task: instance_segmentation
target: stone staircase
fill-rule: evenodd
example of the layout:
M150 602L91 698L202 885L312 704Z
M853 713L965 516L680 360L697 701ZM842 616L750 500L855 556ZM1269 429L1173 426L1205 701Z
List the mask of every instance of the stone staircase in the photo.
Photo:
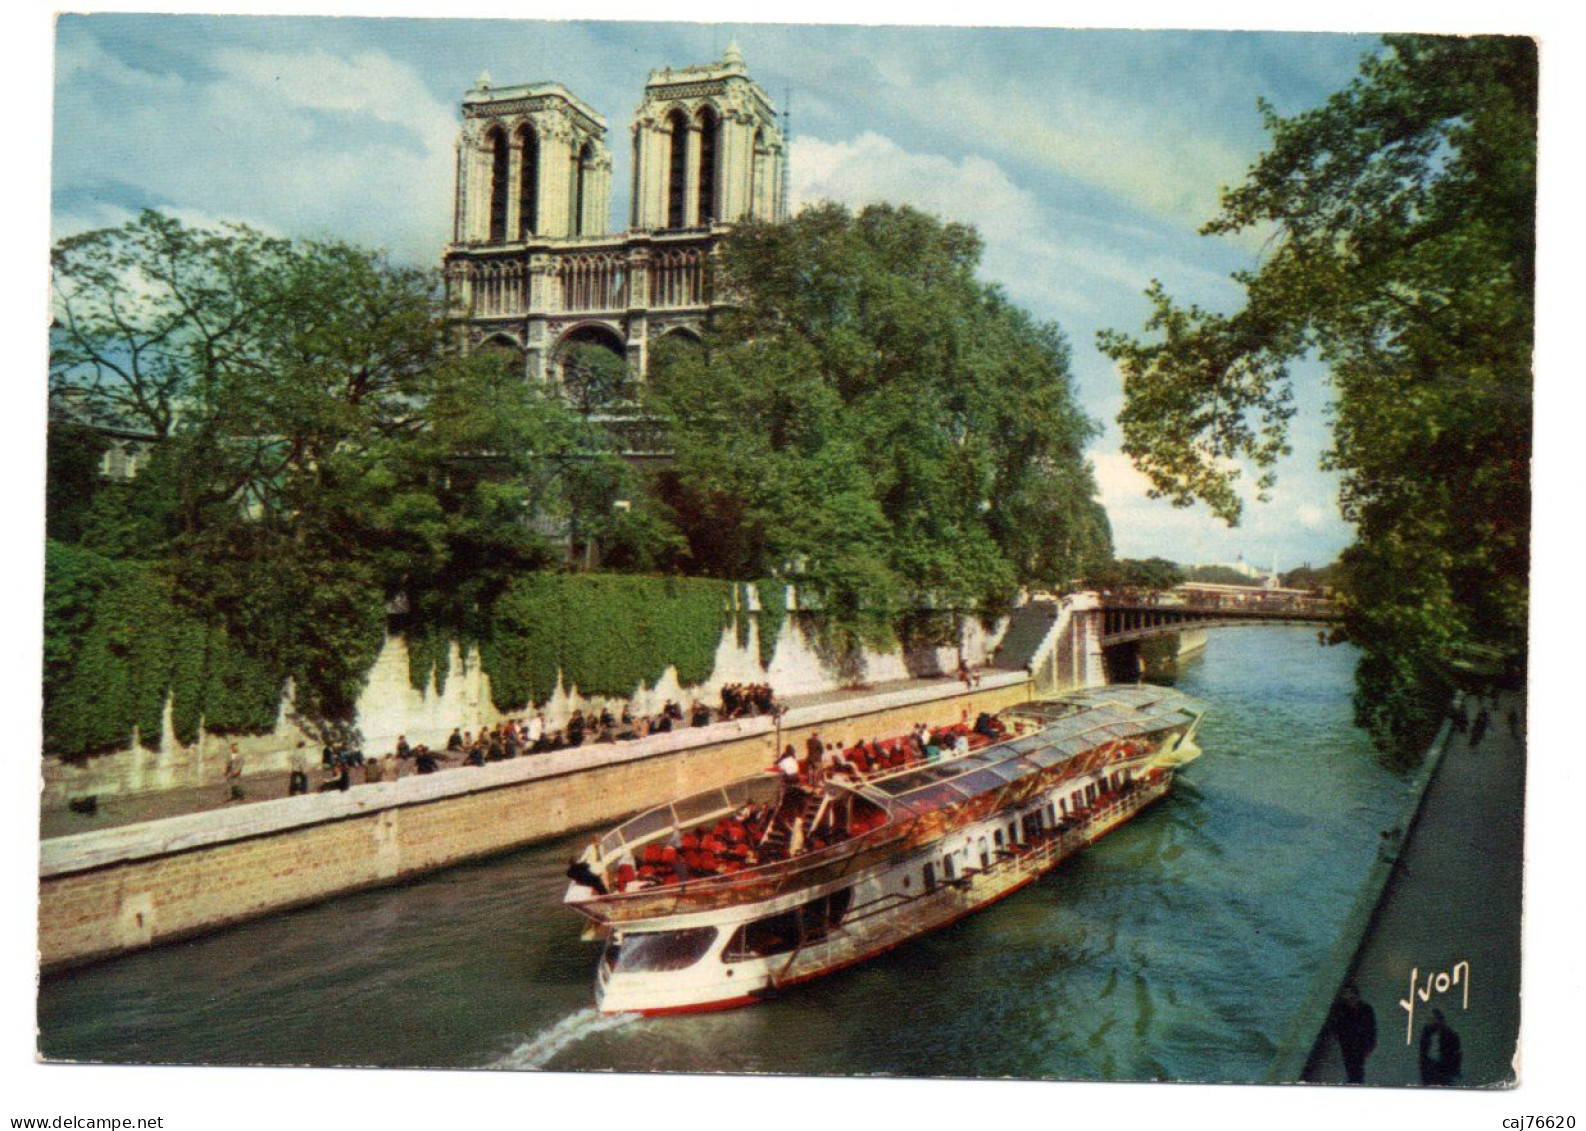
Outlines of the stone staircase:
M1032 601L1014 612L995 657L989 666L1000 670L1027 671L1041 651L1061 613L1061 604L1051 601Z

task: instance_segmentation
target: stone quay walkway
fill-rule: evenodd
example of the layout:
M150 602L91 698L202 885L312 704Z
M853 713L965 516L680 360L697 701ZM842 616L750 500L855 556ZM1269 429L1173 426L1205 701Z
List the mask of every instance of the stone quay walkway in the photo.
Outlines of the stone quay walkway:
M1364 1083L1379 1086L1420 1085L1419 1048L1422 1029L1438 1007L1461 1040L1463 1065L1458 1087L1503 1086L1513 1084L1519 1027L1525 752L1522 696L1505 694L1489 707L1490 724L1479 743L1472 743L1473 730L1453 731L1441 762L1428 784L1417 823L1401 847L1393 874L1360 943L1348 974L1376 1015L1378 1044L1365 1063ZM1303 1077L1309 1083L1345 1083L1345 1074L1335 1038L1322 1032ZM1479 706L1466 707L1473 725ZM1519 726L1511 728L1511 710Z
M242 781L244 796L241 802L231 800L229 783L219 782L139 794L99 797L95 814L83 814L70 811L65 805L43 809L40 818L40 840L128 825L288 796L289 772L246 775ZM867 698L879 693L962 684L956 675L882 682L859 688L795 695L777 701L787 710ZM315 791L323 779L316 749L310 752L310 788ZM443 763L438 773L465 773L475 768L455 762ZM353 769L353 791L363 786L360 769ZM367 755L384 757L392 752L387 750L370 750ZM588 749L603 749L613 744L585 743ZM415 774L410 766L403 766L403 778Z

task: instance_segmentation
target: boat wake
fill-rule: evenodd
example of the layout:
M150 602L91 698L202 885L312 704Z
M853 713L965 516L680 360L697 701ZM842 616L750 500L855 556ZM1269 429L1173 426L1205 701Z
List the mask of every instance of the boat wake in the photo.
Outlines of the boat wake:
M638 1013L603 1014L587 1007L564 1018L490 1064L490 1068L516 1070L541 1069L563 1051L591 1036L618 1028L639 1019Z

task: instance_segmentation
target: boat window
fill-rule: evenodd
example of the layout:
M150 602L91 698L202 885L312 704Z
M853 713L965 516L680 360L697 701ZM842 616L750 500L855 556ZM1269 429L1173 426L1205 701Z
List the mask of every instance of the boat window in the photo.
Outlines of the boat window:
M978 852L980 859L982 869L989 869L991 861L986 838L982 836L978 841Z
M950 853L945 855L942 860L944 879L950 882L954 880L956 875L954 856Z
M1017 823L1008 825L1008 838L1011 843L1015 844L1019 844L1020 840L1017 829Z
M933 864L928 863L923 866L923 879L924 887L927 892L931 892L935 890L936 886L936 879L935 868Z
M954 786L967 792L972 796L1000 788L1005 784L1003 778L988 770L979 770L953 782Z
M914 771L884 780L872 783L875 788L891 796L897 796L910 790L937 780L937 775L928 769Z
M999 828L994 831L994 837L993 844L998 849L1004 848L1004 834L1002 829Z
M723 949L723 961L732 962L790 952L800 946L820 941L841 922L851 905L852 888L845 888L813 900L798 907L753 921L738 928Z
M1046 805L1046 816L1048 825L1055 825L1057 821L1055 810L1052 804Z
M643 841L653 835L671 827L673 823L672 812L670 806L664 806L639 815L624 825L619 830L627 844L631 846Z
M919 813L941 808L963 801L965 796L953 786L944 783L915 790L899 799Z
M990 772L995 773L1008 782L1038 772L1037 767L1021 759L1016 758L1001 763L991 768Z
M720 813L727 808L723 793L719 790L712 791L684 798L673 803L679 826L685 827L704 822L708 818Z
M1029 760L1044 769L1048 768L1068 760L1073 755L1061 747L1050 747L1025 755Z
M718 930L712 926L672 931L631 933L625 934L620 945L611 948L615 953L614 971L621 973L672 971L684 969L699 961L709 950L718 937Z

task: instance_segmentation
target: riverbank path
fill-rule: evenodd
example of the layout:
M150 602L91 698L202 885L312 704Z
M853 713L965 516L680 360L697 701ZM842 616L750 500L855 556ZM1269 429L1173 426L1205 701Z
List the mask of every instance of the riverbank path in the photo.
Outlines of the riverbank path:
M1420 1085L1418 1052L1422 1028L1438 1007L1460 1038L1463 1056L1462 1086L1501 1086L1513 1081L1519 1024L1525 752L1522 698L1512 694L1498 699L1481 740L1473 743L1474 727L1450 733L1448 748L1427 788L1418 821L1402 845L1394 872L1362 940L1349 975L1377 1016L1378 1043L1365 1065L1366 1085ZM1345 1078L1336 1040L1323 1033L1304 1077L1308 1082L1343 1083ZM1462 964L1460 986L1453 985L1454 970ZM1478 708L1471 704L1468 712L1473 724Z
M224 781L123 796L106 795L99 798L96 812L89 814L72 812L64 805L42 809L40 816L40 840L76 834L253 802L288 797L289 772L282 771L247 775L242 782L244 797L240 803L230 800L230 786ZM881 682L860 688L833 690L779 698L778 702L788 710L874 696L880 692L894 692L934 686L946 687L961 682L955 675ZM315 750L310 773L311 788L316 788L322 779ZM467 773L470 767L454 764L442 766L441 773ZM374 756L383 756L391 751L370 751ZM359 787L355 770L354 790Z

